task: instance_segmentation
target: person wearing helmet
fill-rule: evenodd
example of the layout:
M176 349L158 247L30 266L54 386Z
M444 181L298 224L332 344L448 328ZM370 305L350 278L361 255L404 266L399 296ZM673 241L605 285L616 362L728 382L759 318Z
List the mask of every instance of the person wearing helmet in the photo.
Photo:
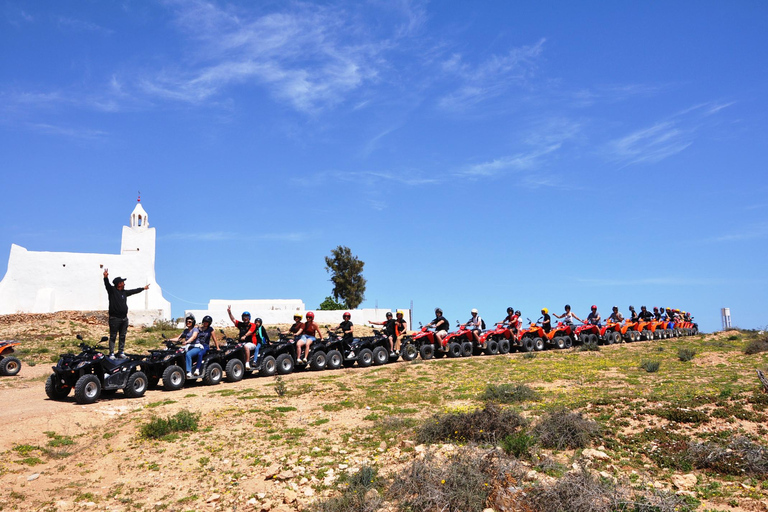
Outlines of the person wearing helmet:
M484 327L485 322L479 315L477 309L473 308L471 311L471 315L470 319L466 322L465 326L470 332L472 338L477 343L479 343L479 338L482 331Z
M499 323L502 325L508 326L513 333L517 333L520 321L520 312L518 311L516 312L513 307L508 307L506 311L508 315Z
M630 321L632 322L636 322L640 319L639 318L635 310L634 306L630 305L629 307L630 315Z
M542 329L545 333L549 333L552 329L551 324L551 318L548 312L548 308L542 308L541 311L542 315L541 319L542 323Z
M407 332L407 322L404 318L404 312L401 310L397 310L395 322L394 326L395 330L394 335L394 342L395 340L394 350L395 356L400 354L401 339Z
M442 340L447 334L449 328L449 324L448 320L444 318L441 308L436 308L435 311L436 318L426 326L429 327L434 327L435 331L435 337L439 345L442 346Z
M304 325L302 321L302 315L297 313L293 315L294 323L289 329L289 333L295 336L303 329Z
M641 306L641 310L639 314L638 315L639 319L643 321L650 321L653 317L653 313L647 310L646 306Z
M612 312L609 316L608 321L615 323L619 323L623 321L623 315L619 312L619 308L617 306L613 306L612 308Z
M268 334L266 330L263 326L262 318L256 318L253 323L255 328L253 338L255 347L252 354L251 359L254 363L256 362L261 348L269 344L270 340Z
M600 327L602 327L601 322L601 317L597 309L597 305L591 305L591 311L587 317L587 323L593 325Z
M553 312L553 315L559 319L563 319L563 323L566 325L573 326L573 320L575 319L583 323L584 321L577 317L571 310L571 306L567 303L564 307L565 311L563 315L558 315Z
M196 326L196 320L194 315L190 314L185 319L185 328L177 337L169 340L176 342L183 341L182 345L187 348L186 363L186 370L187 378L193 378L191 371L191 362L192 356L188 353L195 348L196 341L199 334L199 330ZM196 351L193 355L197 355Z
M245 365L246 370L251 370L250 359L251 361L251 352L256 350L256 345L254 341L255 324L250 321L251 317L250 312L244 311L241 316L242 321L236 321L232 314L230 305L228 304L227 311L232 322L239 330L238 340L245 342L243 344L246 358Z
M395 347L396 330L395 321L392 313L388 311L385 315L386 320L380 322L368 321L369 324L374 325L379 325L384 326L384 332L388 339L390 346L390 356L394 356L397 349Z
M205 355L210 349L210 342L213 341L216 349L220 349L212 325L212 317L206 314L201 321L201 325L198 329L198 334L196 338L192 343L186 353L186 370L189 377L196 377L200 376L202 367L202 362ZM190 376L192 366L192 361L196 356L197 358L194 370Z
M314 321L314 313L310 311L306 313L306 321L301 329L297 332L298 340L296 345L297 347L297 362L299 363L306 364L311 345L320 335L320 329Z
M351 313L345 311L342 316L342 321L334 330L341 331L342 339L342 347L347 359L353 359L357 356L355 354L351 349L351 345L354 338L354 327L351 321Z
M657 321L661 321L661 312L660 312L658 307L654 307L653 310L654 319Z

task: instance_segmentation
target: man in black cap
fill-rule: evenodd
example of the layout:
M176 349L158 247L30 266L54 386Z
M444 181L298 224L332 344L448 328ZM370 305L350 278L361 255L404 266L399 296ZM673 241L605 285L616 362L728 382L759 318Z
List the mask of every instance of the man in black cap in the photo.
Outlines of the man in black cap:
M119 349L118 358L125 358L124 350L127 330L129 324L127 316L128 310L127 301L127 297L141 292L148 289L149 284L142 288L138 288L129 290L125 290L125 283L126 279L119 277L114 278L112 282L114 286L110 285L108 278L108 269L105 269L103 274L104 278L104 283L108 294L109 302L109 327L110 331L109 340L109 357L113 359L115 340L119 332Z

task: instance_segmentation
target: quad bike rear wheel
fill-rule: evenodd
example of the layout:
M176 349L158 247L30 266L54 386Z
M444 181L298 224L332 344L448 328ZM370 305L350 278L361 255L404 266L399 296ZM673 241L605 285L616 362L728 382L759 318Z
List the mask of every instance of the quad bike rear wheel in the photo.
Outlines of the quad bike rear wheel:
M362 348L358 354L357 360L358 366L365 368L366 367L370 367L373 363L373 354L371 350L367 348Z
M461 346L459 343L455 342L450 342L447 348L447 352L449 357L454 358L461 357L462 353Z
M434 345L430 344L425 344L420 347L419 353L422 360L429 360L433 358L435 352Z
M276 375L277 371L277 365L276 360L272 355L264 357L261 365L260 374L266 376L272 376ZM233 380L230 380L230 375L236 373L230 371L230 367L233 363L233 361L237 361L241 363L239 359L234 359L227 363L227 381L233 382Z
M311 357L309 364L310 368L315 371L320 371L325 369L327 365L327 356L325 352L321 350L317 350Z
M223 371L221 365L215 362L214 362L207 365L204 372L203 381L206 385L216 385L220 383L223 377Z
M570 349L573 345L573 341L571 337L569 336L565 336L564 338L563 336L564 342L564 348L566 349Z
M468 357L473 355L473 349L474 347L472 342L466 341L462 343L461 344L461 356L464 357Z
M509 340L508 339L504 339L499 341L498 352L500 354L506 354L510 352L511 350L511 344Z
M389 354L385 348L380 346L374 348L372 354L373 360L373 364L377 366L385 364L389 361Z
M124 394L131 398L139 398L144 395L148 387L148 380L145 374L141 371L137 371L130 375L126 386L124 389Z
M524 352L533 352L535 347L533 338L529 337L526 337L521 340L522 344L522 348Z
M565 347L565 337L557 336L556 336L553 340L555 344L558 349L564 349Z
M330 370L334 370L339 369L342 365L342 360L343 360L341 352L337 350L332 350L327 353L326 358L326 368Z
M46 381L45 386L46 395L52 400L61 400L68 396L71 389L70 387L61 387L55 374L51 374Z
M415 345L409 343L401 347L401 356L404 361L411 361L415 359L419 354L419 352Z
M277 373L281 375L289 374L293 372L295 363L294 362L293 357L289 354L284 353L279 355L276 360L277 369Z
M18 374L21 368L21 363L19 359L13 356L7 356L0 359L0 375L5 376L14 376Z
M86 374L79 378L75 386L75 398L78 404L91 404L98 400L101 394L101 384L98 378L92 374Z
M163 388L167 391L171 391L181 389L184 385L186 380L186 376L183 370L177 365L171 365L164 370L162 378L163 384Z
M492 339L490 339L486 341L486 345L485 352L487 355L494 355L498 354L499 350L499 344L496 340Z
M536 351L543 351L545 347L543 339L539 337L537 337L533 339L534 349Z

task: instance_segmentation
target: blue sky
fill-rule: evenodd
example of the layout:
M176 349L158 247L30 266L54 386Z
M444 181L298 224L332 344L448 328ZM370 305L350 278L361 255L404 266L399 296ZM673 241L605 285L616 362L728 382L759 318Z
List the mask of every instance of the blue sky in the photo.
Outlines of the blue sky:
M453 323L476 306L488 321L499 321L510 304L532 318L543 305L557 312L568 302L581 315L595 302L604 313L612 306L670 306L692 311L705 331L719 328L719 308L729 306L736 326L765 327L768 238L768 5L764 2L421 2L419 1L323 2L81 1L0 3L0 156L5 195L1 203L0 274L5 272L11 242L35 250L115 253L138 190L158 235L157 278L177 316L214 298L302 298L311 309L332 291L322 258L338 245L346 245L366 263L366 307L406 307L413 299L416 320L427 321L439 305Z

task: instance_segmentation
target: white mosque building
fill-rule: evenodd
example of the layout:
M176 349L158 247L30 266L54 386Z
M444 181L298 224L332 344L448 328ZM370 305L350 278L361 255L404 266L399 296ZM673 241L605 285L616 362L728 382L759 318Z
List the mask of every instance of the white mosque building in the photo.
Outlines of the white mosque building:
M128 298L129 318L132 325L148 325L159 319L171 320L171 304L164 297L155 277L155 260L156 230L149 227L148 216L139 199L131 215L129 226L123 226L120 254L105 254L31 251L12 243L6 275L0 283L0 314L29 313L47 313L70 310L81 311L108 310L108 298L103 281L103 271L108 268L110 281L117 276L127 279L126 288L131 289L150 285L149 289Z

